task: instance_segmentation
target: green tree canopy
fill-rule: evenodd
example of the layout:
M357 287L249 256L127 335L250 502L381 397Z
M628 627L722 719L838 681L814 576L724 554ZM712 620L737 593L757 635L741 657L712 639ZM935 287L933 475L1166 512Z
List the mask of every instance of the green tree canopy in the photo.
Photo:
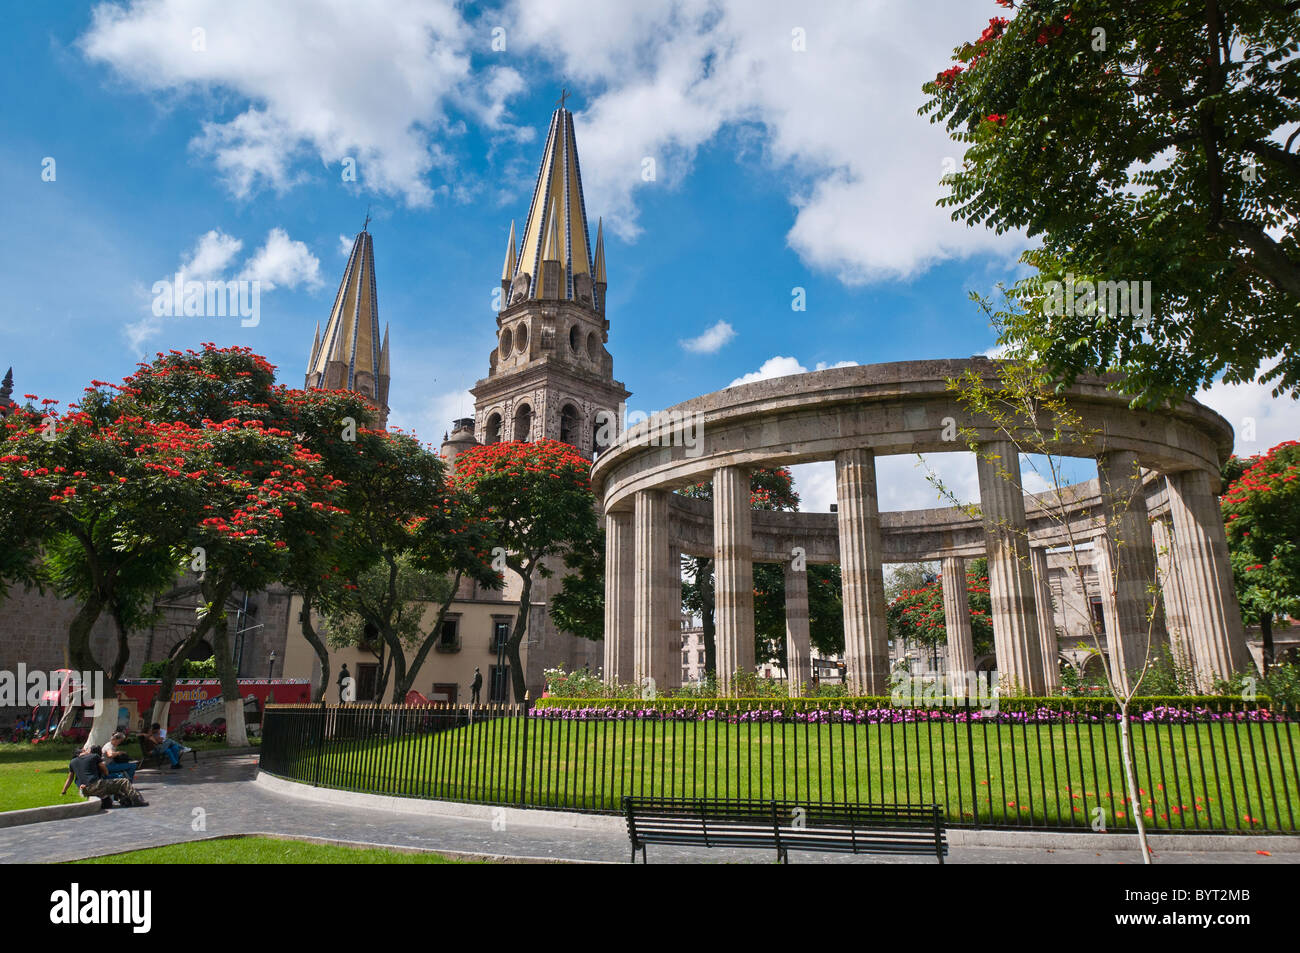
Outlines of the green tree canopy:
M1295 3L1284 0L999 0L1015 14L991 19L980 37L955 49L952 65L923 87L929 98L921 109L966 147L959 165L945 178L951 193L940 201L958 220L1002 230L1021 229L1040 243L1022 256L1037 272L1015 286L1023 307L1008 315L1003 341L1021 346L1056 377L1109 369L1121 371L1126 391L1151 399L1193 392L1216 379L1271 382L1277 391L1300 396L1300 157L1295 149L1300 118L1300 66ZM1148 321L1082 301L1061 314L1050 282L1072 278L1082 298L1086 282L1149 281L1153 299Z

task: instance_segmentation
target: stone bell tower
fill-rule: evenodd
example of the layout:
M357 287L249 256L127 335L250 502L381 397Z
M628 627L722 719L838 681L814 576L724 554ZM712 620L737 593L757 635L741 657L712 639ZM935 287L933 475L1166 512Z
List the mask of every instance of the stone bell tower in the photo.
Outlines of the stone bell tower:
M630 394L613 376L612 358L607 349L609 323L605 314L606 281L602 223L592 246L585 208L572 113L563 106L563 97L551 120L533 196L519 244L512 221L501 278L502 296L497 321L497 346L489 356L489 373L470 390L475 398L475 437L479 443L549 438L570 444L589 460L620 427L620 406Z

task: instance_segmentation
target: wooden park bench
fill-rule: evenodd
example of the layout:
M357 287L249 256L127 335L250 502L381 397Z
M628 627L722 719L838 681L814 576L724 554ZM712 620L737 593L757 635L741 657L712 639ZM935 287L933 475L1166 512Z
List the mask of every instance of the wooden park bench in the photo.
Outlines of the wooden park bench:
M788 853L793 850L856 854L935 855L941 865L948 851L943 818L938 805L850 804L805 803L788 801L628 797L623 798L634 864L639 849L644 864L646 844L775 849L779 863L788 863Z
M155 744L146 736L146 735L142 734L138 736L141 749L142 757L139 763L140 768L151 766L151 763L159 767L167 760ZM197 751L192 749L188 752L192 755L194 764L197 764Z

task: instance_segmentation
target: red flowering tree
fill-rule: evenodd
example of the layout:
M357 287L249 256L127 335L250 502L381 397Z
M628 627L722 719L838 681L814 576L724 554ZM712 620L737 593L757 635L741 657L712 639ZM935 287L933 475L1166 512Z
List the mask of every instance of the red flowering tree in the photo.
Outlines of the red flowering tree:
M203 432L209 467L176 474L199 483L205 499L180 551L182 565L196 573L204 604L189 642L196 643L199 633L210 632L225 705L228 741L233 745L246 743L242 700L229 641L228 600L236 589L254 593L288 574L291 554L306 533L322 533L330 520L344 513L335 501L343 484L325 471L319 454L304 446L288 427L278 426L284 389L274 386L274 367L249 349L204 344L201 349L160 353L123 382L113 402L125 411L165 426L180 426ZM157 704L166 703L176 668L172 665Z
M993 17L979 37L960 45L924 91L929 97L920 112L943 124L964 153L944 180L951 192L939 201L959 220L1003 231L1018 228L1036 240L1022 258L1037 270L1015 287L1015 306L1004 317L1003 342L1019 345L1054 377L1118 369L1129 392L1152 398L1193 392L1219 378L1267 381L1300 396L1300 234L1296 212L1300 183L1299 139L1292 134L1300 117L1295 4L1284 0L1000 0L1006 16ZM1096 282L1150 282L1145 309L1098 287ZM1076 288L1063 310L1057 293L1069 280Z
M1263 643L1264 675L1274 662L1273 621L1300 614L1300 443L1290 441L1277 445L1263 455L1245 460L1242 474L1228 486L1220 501L1225 523L1237 594L1245 622L1260 624Z
M946 643L946 621L943 603L942 577L937 577L934 581L915 588L904 590L889 603L887 615L891 627L905 639L930 647ZM977 655L992 652L993 636L989 584L985 560L977 559L967 564L966 585L971 616L972 637Z
M507 645L515 701L522 702L527 692L519 651L528 630L532 587L536 578L553 575L544 561L578 548L594 549L598 536L595 501L589 481L590 464L566 444L548 439L535 442L506 442L470 448L455 459L455 485L469 495L487 527L495 561L508 567L520 578L519 609Z

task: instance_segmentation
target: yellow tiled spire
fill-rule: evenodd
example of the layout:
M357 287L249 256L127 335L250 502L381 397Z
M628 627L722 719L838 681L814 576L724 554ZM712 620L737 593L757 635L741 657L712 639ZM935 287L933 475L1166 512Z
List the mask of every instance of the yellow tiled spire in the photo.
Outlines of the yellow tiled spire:
M517 266L515 222L512 219L511 223L507 250L504 263L502 277L502 282L510 282L513 278Z
M598 219L598 230L595 247L594 272L594 281L597 283L606 283L605 258L603 243L603 219Z
M511 275L528 274L531 280L528 298L538 298L541 290L541 263L545 260L560 261L564 267L564 280L560 297L574 299L574 276L592 274L591 248L574 130L572 113L562 106L553 112L533 196L523 230L522 244ZM553 242L556 246L553 250L547 247Z
M373 258L373 240L367 229L356 235L322 338L318 332L306 378L306 386L334 389L362 390L370 397L387 400L387 369L380 366L386 346L381 347L378 320L377 294Z

